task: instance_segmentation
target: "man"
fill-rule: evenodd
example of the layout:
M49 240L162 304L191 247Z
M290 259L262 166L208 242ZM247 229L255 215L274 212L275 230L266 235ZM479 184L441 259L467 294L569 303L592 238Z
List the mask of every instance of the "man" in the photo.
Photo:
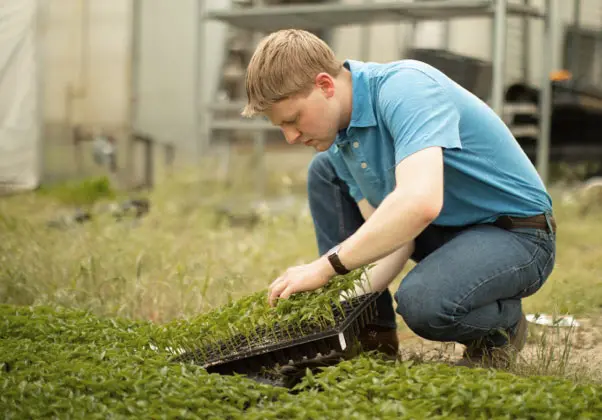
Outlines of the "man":
M330 48L316 36L302 30L282 30L263 38L249 63L246 84L248 100L243 116L262 114L281 129L288 143L310 146L319 152L310 164L308 176L309 202L321 258L304 265L291 267L271 284L268 298L272 305L296 292L314 290L326 284L331 277L375 262L369 276L374 289L383 291L378 302L378 318L362 335L362 342L393 354L397 352L396 322L392 299L387 287L410 258L417 263L395 292L396 310L411 330L427 340L463 343L467 347L460 365L506 366L511 356L523 348L528 331L520 300L536 292L551 274L555 259L555 224L552 214L552 202L538 174L501 119L484 103L433 67L419 61L405 60L382 64L353 61L338 62Z

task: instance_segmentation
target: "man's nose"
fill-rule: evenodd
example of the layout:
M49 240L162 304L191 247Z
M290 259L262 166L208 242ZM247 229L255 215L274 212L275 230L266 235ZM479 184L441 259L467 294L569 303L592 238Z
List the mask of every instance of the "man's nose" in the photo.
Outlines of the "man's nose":
M282 130L286 140L288 144L294 144L299 138L301 134L296 128L292 127L283 127Z

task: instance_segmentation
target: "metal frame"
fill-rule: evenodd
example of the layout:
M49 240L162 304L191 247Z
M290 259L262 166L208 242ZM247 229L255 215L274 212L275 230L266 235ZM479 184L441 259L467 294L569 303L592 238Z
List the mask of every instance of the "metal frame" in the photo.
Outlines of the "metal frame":
M214 98L207 98L202 87L202 61L205 57L203 49L205 33L204 21L215 20L259 33L292 27L311 30L358 24L429 20L444 20L469 17L489 17L493 19L492 32L492 54L493 74L491 106L498 115L502 116L504 103L505 64L507 27L506 17L511 16L521 16L526 19L531 18L542 19L544 23L544 34L542 42L542 62L540 116L540 128L537 149L537 168L543 181L547 183L551 116L551 85L550 76L554 61L552 55L555 36L556 0L546 0L543 9L524 3L512 3L507 0L439 0L409 3L396 1L353 4L334 3L270 6L213 11L204 9L205 0L199 0L199 13L200 25L197 40L199 47L197 54L197 96L199 100L197 112L197 133L198 149L201 156L206 152L212 129L247 130L264 133L268 130L278 130L266 121L237 119L215 119L213 113L220 110L242 110L244 104L237 102L215 103Z
M45 141L45 131L44 114L43 109L46 96L44 87L45 79L44 73L41 69L45 67L45 55L42 51L44 27L44 23L48 13L48 4L44 2L35 2L35 9L35 55L34 59L36 64L36 92L38 102L35 111L35 118L38 132L37 145L37 177L36 182L39 186L43 183L46 177L47 164L46 159L47 145Z

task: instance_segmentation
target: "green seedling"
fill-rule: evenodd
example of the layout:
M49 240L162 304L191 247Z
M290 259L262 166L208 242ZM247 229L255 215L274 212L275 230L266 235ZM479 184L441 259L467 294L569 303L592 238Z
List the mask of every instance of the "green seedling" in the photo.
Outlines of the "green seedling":
M181 352L197 351L199 358L197 362L202 363L208 355L206 349L216 349L222 357L239 349L240 341L246 343L249 348L261 344L267 344L266 340L278 340L282 334L290 340L305 335L312 331L324 331L336 325L335 312L344 313L341 300L341 293L349 299L355 297L361 289L362 279L366 269L362 268L343 276L336 276L325 286L314 291L294 294L290 298L278 301L276 307L270 307L267 301L267 291L263 290L252 294L213 310L187 320L180 319L164 325L157 336L155 345Z
M597 419L602 411L602 385L578 384L556 377L521 377L493 370L458 368L441 364L415 364L408 362L382 360L374 355L364 354L313 374L308 372L292 393L287 389L259 383L243 376L210 374L194 364L170 363L168 352L148 347L159 331L168 327L114 318L99 318L87 312L44 307L21 307L0 305L0 410L5 418L79 418L94 419L117 418L246 419L290 419L389 418L470 419L503 418L560 419L566 418Z

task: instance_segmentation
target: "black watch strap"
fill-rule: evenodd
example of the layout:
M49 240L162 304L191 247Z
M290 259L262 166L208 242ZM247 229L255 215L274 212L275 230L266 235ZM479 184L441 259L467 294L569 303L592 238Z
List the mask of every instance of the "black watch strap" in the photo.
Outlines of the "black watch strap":
M327 257L329 261L333 267L336 273L342 275L348 274L350 271L344 266L340 260L338 253L340 248L340 244L331 249L328 253Z

